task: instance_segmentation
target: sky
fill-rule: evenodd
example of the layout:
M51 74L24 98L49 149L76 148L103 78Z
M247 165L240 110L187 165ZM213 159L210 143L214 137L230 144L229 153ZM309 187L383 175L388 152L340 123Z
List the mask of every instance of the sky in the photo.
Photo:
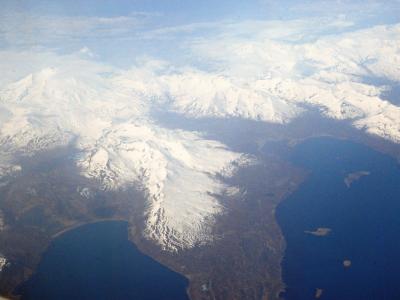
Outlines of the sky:
M91 50L92 57L122 67L130 66L142 56L152 56L162 59L172 60L177 64L181 63L188 54L187 43L199 38L221 35L250 35L261 29L268 29L269 24L259 24L250 28L251 22L270 21L288 21L297 20L306 21L313 25L315 30L320 29L326 31L326 23L337 20L343 23L348 22L347 26L329 28L333 33L341 31L372 26L378 24L392 24L398 21L400 1L352 0L325 0L321 1L309 0L304 1L290 0L211 1L175 0L164 1L158 0L119 0L115 1L105 0L68 1L30 0L3 0L0 9L0 49L46 49L60 53L71 53L80 49L87 48Z

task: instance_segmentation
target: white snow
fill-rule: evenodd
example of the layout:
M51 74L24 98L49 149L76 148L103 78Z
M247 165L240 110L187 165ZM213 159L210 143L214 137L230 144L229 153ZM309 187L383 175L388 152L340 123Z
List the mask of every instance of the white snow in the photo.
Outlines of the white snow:
M4 214L0 209L0 232L4 230L5 226L4 218Z
M167 96L170 109L194 117L238 117L278 123L289 122L304 111L304 104L318 107L324 115L331 118L353 120L354 126L393 141L400 142L400 108L382 99L381 95L385 90L385 86L378 87L363 82L364 78L383 78L396 82L400 82L400 24L380 26L342 34L323 36L313 41L295 43L266 35L262 28L248 32L256 37L250 40L237 37L224 38L224 33L219 37L197 41L192 44L193 51L203 59L214 62L218 69L214 71L185 70L179 73L161 76L157 79Z
M0 272L2 271L4 267L7 263L7 259L4 257L0 255Z
M215 194L233 195L239 192L238 188L224 185L217 175L230 176L241 163L251 163L251 159L239 153L235 153L219 142L207 139L199 132L162 128L150 117L154 108L180 113L192 118L212 117L225 118L233 117L285 124L302 114L310 106L318 108L325 117L352 121L355 127L395 142L400 142L400 107L383 100L381 96L386 87L374 86L363 81L364 77L384 78L396 82L400 82L400 24L381 26L307 40L290 38L280 39L273 29L264 30L258 26L248 26L252 39L231 34L201 39L188 44L189 49L199 60L208 61L212 67L206 70L190 66L175 69L169 63L150 59L128 70L120 70L92 60L85 60L80 53L73 55L57 55L53 53L12 53L0 50L0 67L18 69L18 76L6 72L0 83L0 176L18 171L18 167L11 164L12 155L18 151L30 155L39 150L47 149L74 141L81 154L75 160L83 175L99 179L105 189L123 189L133 184L142 189L147 198L145 235L159 243L165 249L176 250L209 241L212 237L210 231L214 218L224 211ZM82 196L88 196L85 190L81 189ZM41 63L24 64L28 61Z
M81 168L83 175L100 179L105 189L122 189L130 185L140 186L148 198L147 208L144 213L147 220L146 236L155 239L162 247L171 250L190 246L210 239L207 233L214 215L219 213L222 209L213 194L221 194L226 187L216 179L218 173L241 155L230 151L221 143L203 138L200 133L160 128L147 115L149 100L121 87L121 78L117 77L111 79L99 77L96 73L83 77L77 72L73 75L61 68L49 68L30 74L18 81L7 85L0 92L1 106L9 110L9 117L5 120L0 132L2 141L1 147L7 154L17 150L29 155L38 150L66 144L76 138L75 142L81 154L76 159L77 166ZM88 191L83 189L78 191L84 196L88 196Z
M94 197L94 193L90 188L86 187L82 187L78 186L77 189L77 191L83 198L88 199L92 198Z

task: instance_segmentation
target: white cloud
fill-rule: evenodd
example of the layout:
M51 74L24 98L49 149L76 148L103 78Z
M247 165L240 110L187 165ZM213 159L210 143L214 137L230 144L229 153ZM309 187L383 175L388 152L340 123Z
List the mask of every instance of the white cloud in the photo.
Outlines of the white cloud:
M97 55L90 50L87 46L82 47L79 51L79 53L90 58L93 58L97 56Z
M137 34L138 30L143 28L150 18L155 17L153 14L137 13L126 16L106 17L68 16L39 15L25 12L11 12L3 11L0 15L0 46L15 49L28 49L32 47L37 47L62 48L69 44L79 44L88 39L104 40L109 39L126 38L127 36Z
M395 15L400 8L400 2L397 0L389 0L385 1L377 0L304 0L300 1L296 0L260 0L260 2L264 4L264 7L271 9L276 14L278 14L283 17L288 16L295 16L303 18L315 16L329 16L345 14L354 19L369 19L375 16L384 16Z

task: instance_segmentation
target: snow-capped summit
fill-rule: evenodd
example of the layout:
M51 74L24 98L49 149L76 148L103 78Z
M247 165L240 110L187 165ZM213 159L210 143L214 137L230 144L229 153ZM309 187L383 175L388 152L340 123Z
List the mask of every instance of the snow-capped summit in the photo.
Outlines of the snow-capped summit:
M67 76L62 70L46 69L29 75L18 81L8 85L0 91L1 105L8 113L0 132L1 150L5 153L11 153L17 150L28 155L38 151L69 143L73 139L81 153L76 159L76 164L81 170L83 175L99 179L106 189L119 189L131 185L139 186L146 195L148 201L146 214L147 224L145 235L155 240L168 250L189 247L197 242L209 239L207 232L213 216L221 211L221 206L212 194L222 193L226 187L217 178L217 174L240 156L218 142L204 139L200 133L160 128L147 115L148 98L139 98L130 91L124 92L119 83L115 86L114 81L94 76L93 81L87 81L79 76Z

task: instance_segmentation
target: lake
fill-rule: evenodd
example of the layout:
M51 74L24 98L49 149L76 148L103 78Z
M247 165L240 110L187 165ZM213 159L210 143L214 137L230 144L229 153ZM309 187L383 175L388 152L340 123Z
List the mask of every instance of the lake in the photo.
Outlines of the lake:
M318 138L308 140L296 146L290 158L293 163L310 171L310 175L297 191L279 205L276 213L277 219L287 243L287 247L282 265L283 271L283 279L287 287L284 298L288 300L325 299L337 300L400 299L400 169L396 161L392 158L355 143L329 138Z
M128 239L128 223L120 221L108 221L84 225L67 232L55 239L44 255L36 273L20 288L23 295L22 299L36 299L40 300L53 299L126 299L149 300L188 300L186 290L188 283L186 278L168 269L154 260L140 252Z

